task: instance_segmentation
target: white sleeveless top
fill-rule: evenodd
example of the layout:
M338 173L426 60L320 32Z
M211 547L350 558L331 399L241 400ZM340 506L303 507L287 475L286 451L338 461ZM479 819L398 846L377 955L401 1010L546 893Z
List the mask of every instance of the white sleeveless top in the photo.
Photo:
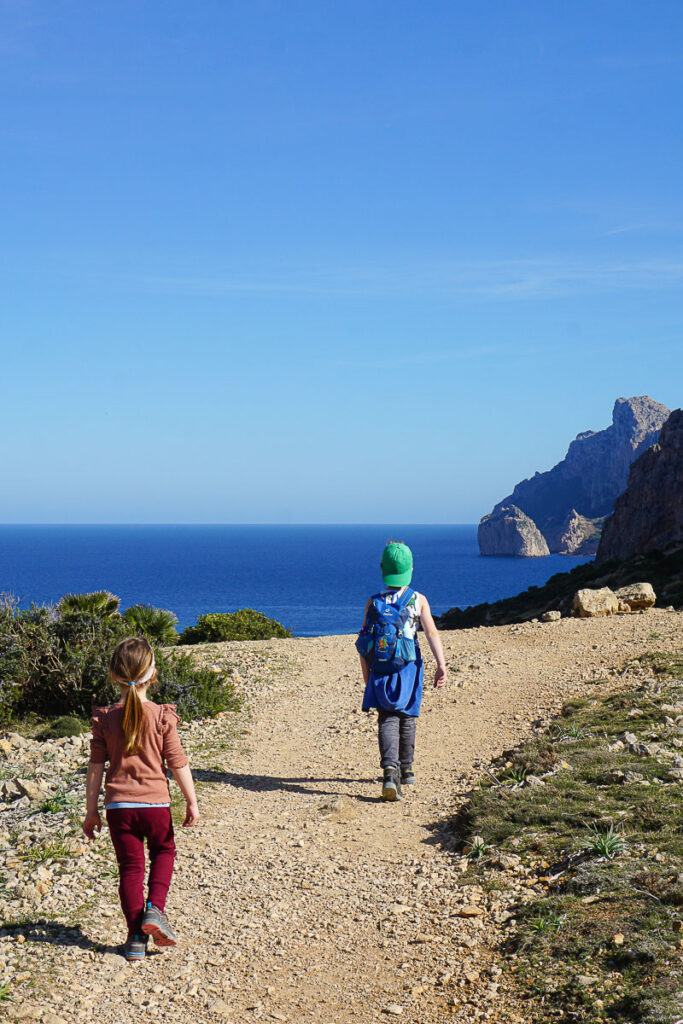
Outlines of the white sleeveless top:
M409 617L404 627L404 634L409 639L415 639L420 623L420 614L422 597L416 590L413 597L407 606L409 613ZM390 604L395 603L407 588L403 587L399 589L386 589L381 592L383 598Z

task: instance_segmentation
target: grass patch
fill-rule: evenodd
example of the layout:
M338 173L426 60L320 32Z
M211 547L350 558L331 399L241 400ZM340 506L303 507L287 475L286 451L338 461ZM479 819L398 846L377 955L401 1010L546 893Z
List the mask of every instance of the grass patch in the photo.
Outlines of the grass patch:
M59 838L47 839L37 844L22 848L17 851L17 856L22 860L27 862L36 863L52 859L52 860L65 859L70 858L74 855L66 841Z
M526 868L537 898L516 906L516 929L503 949L528 1001L528 1024L615 1022L619 1024L675 1024L683 1015L683 784L675 775L683 759L683 659L681 655L649 654L639 661L646 677L631 689L606 696L567 702L562 715L548 730L512 752L493 770L500 783L485 779L450 824L464 853L475 834L486 848L485 856L470 859L469 877L478 881L491 877L493 863L502 854L517 854Z

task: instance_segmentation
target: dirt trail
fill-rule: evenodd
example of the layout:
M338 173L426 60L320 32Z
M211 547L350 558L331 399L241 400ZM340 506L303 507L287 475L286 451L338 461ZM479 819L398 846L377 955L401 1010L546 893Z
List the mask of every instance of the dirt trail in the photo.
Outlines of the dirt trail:
M415 787L400 804L381 804L375 720L360 713L361 686L352 637L267 642L259 647L286 665L250 691L247 730L236 752L205 751L198 778L212 784L201 791L202 825L196 831L178 830L179 858L167 911L181 939L176 949L148 957L142 965L128 965L115 953L54 946L52 962L60 974L50 1012L44 999L34 1013L45 1021L139 1022L141 1012L158 1021L194 1022L276 1020L302 1024L342 1024L395 1019L411 1024L448 1021L524 1020L495 963L503 908L481 890L461 885L461 862L437 829L478 774L477 767L529 733L531 719L551 713L588 678L604 675L646 650L681 646L683 614L655 611L641 615L443 633L450 680L443 692L427 688L418 730ZM112 943L121 935L113 879L97 882L106 917L96 915L83 930L91 941ZM341 795L330 813L320 808ZM210 656L219 659L222 645L215 645Z

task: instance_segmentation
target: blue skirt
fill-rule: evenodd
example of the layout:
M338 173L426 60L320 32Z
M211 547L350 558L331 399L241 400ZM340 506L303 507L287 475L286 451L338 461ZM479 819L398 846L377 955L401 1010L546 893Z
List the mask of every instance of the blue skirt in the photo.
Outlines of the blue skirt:
M424 667L418 648L416 661L408 662L399 672L376 676L371 672L365 689L362 706L363 711L374 709L398 712L415 717L419 716L423 690Z

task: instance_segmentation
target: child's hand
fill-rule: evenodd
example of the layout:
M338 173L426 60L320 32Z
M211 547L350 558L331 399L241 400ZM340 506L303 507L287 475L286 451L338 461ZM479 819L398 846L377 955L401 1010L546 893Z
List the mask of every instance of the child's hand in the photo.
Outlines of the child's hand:
M437 666L435 673L434 682L434 688L443 688L447 678L447 671L445 666Z
M191 827L197 824L200 816L197 802L188 802L186 805L186 816L182 827Z
M95 811L95 812L86 816L82 827L82 831L89 840L95 840L94 831L96 830L100 833L102 825L99 812Z

